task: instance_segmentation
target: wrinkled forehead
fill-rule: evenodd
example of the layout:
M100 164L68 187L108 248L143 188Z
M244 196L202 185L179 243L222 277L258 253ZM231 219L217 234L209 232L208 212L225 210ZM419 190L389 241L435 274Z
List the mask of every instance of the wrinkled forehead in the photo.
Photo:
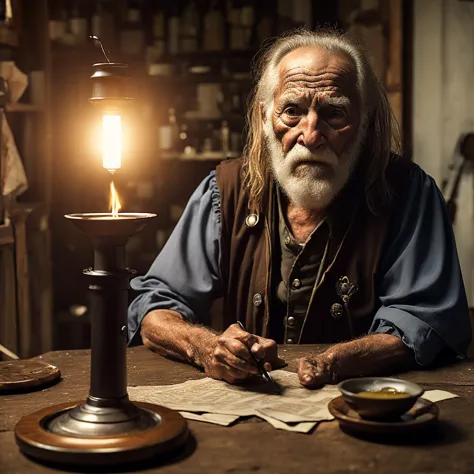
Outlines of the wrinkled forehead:
M315 47L303 47L295 50L288 54L281 60L278 71L278 83L275 98L288 93L314 93L333 96L343 96L353 99L358 98L356 68L353 60L341 52L330 52L323 48Z

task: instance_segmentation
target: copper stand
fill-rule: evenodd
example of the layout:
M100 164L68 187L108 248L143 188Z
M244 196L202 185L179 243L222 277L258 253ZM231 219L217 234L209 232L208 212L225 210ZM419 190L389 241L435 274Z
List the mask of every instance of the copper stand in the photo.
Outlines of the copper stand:
M130 237L141 231L154 214L134 214L124 213L115 218L108 214L74 214L66 216L84 233L91 237L94 247L94 268L83 271L90 279L92 322L91 362L91 379L89 396L85 402L75 402L62 404L40 410L21 419L15 428L15 436L21 452L44 461L87 465L102 465L141 461L169 451L185 443L188 435L186 422L178 412L147 403L133 403L128 400L126 377L127 293L129 287L129 280L133 273L125 267L125 245Z

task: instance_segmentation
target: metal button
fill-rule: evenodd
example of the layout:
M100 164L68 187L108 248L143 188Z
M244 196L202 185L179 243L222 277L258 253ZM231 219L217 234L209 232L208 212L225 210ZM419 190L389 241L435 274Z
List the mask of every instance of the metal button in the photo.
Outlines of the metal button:
M330 313L332 317L336 319L340 319L343 315L344 314L344 310L343 306L339 303L335 303L331 306L330 311Z
M290 245L292 241L292 240L288 235L284 240L284 241L286 245Z
M253 213L247 216L245 221L247 226L249 227L253 227L256 226L259 220L259 218L258 214L255 214Z
M292 327L295 326L296 320L293 316L291 316L287 318L287 322L288 326Z
M301 281L298 279L294 279L292 283L292 287L296 289L300 288L301 286Z
M289 344L293 344L294 342L294 340L290 338L288 339L287 339L286 343Z
M255 293L253 297L253 304L258 307L259 306L262 304L263 300L263 298L261 294L259 293Z

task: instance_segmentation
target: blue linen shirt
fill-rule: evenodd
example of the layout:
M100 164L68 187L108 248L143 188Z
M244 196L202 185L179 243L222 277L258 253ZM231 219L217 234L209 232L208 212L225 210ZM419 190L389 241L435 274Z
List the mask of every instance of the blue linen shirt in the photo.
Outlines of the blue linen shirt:
M414 167L402 196L397 201L384 254L378 269L377 294L382 305L375 314L369 333L388 333L398 336L414 353L418 364L428 366L447 345L460 357L464 357L471 338L468 306L459 264L453 231L444 200L433 179L418 167ZM215 299L221 295L223 285L220 269L220 199L214 170L202 182L193 194L172 234L145 276L134 278L130 286L139 294L129 306L128 325L130 344L140 343L140 324L146 314L155 309L167 309L176 311L191 322L209 324L210 307Z

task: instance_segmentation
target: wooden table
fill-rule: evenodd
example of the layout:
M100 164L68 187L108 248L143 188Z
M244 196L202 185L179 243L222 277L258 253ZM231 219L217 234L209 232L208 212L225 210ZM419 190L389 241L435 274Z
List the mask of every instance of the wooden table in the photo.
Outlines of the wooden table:
M231 427L222 427L204 423L188 421L195 440L195 447L175 462L148 468L140 472L180 473L285 473L289 474L312 473L431 473L435 474L474 473L474 359L450 367L428 371L406 373L403 377L421 384L428 389L440 388L458 394L461 398L440 402L440 420L436 428L431 429L427 441L418 443L382 444L351 437L341 432L337 422L324 422L308 435L276 430L267 423L254 418ZM35 463L22 455L15 444L13 429L19 419L30 412L53 404L86 398L89 386L89 351L62 351L45 353L40 359L59 366L62 372L62 380L54 386L38 392L0 396L0 472L4 474L57 473L61 471ZM202 373L190 366L162 358L142 347L128 349L128 385L153 385L178 383L203 377ZM284 346L279 350L289 363L288 370L296 370L295 359L312 350L316 351L323 346Z

